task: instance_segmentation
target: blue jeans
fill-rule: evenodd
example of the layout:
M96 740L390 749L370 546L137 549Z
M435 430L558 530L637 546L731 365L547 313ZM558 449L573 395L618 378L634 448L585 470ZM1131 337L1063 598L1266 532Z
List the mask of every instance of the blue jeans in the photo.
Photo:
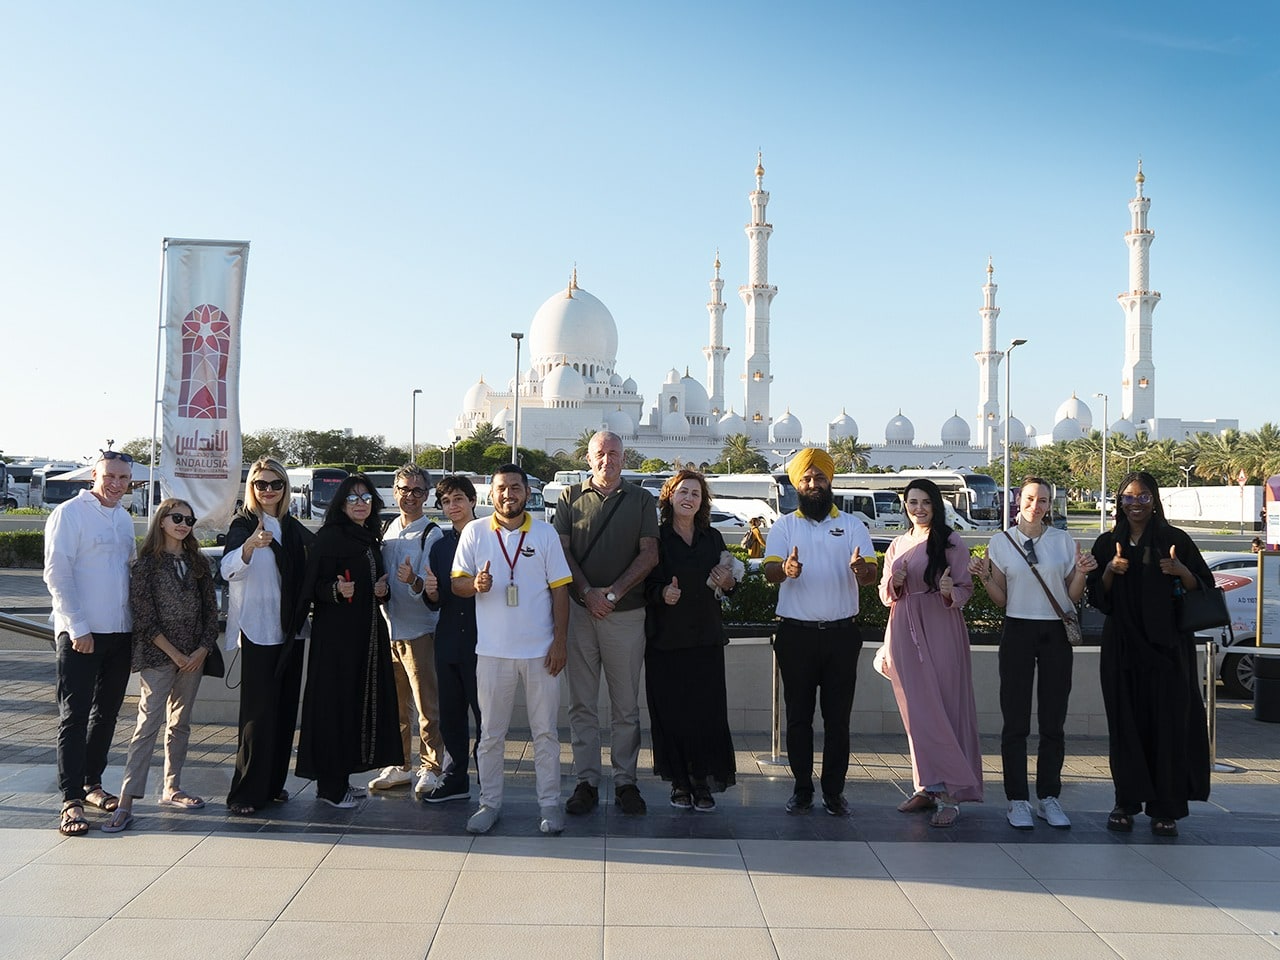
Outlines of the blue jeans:
M78 653L72 647L70 637L60 636L56 645L57 674L56 691L59 713L57 756L59 787L64 801L84 799L88 788L101 784L130 672L132 637L130 633L95 633L93 653Z

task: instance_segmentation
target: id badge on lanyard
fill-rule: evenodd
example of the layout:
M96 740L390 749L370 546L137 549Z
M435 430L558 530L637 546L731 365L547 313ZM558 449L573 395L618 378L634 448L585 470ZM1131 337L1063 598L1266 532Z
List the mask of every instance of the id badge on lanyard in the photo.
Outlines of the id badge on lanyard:
M519 602L518 586L514 581L514 574L515 568L522 554L522 549L527 531L522 531L514 557L508 554L505 544L505 540L501 531L495 529L495 534L499 540L500 547L509 569L509 582L506 588L506 603L508 607L517 607Z

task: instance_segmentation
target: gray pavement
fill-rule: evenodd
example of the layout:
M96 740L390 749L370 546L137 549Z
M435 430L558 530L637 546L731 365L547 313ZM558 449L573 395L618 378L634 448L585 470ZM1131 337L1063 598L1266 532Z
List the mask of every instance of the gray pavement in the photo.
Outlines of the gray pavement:
M1103 738L1070 738L1063 796L1073 829L1013 831L1004 820L998 741L983 738L987 803L966 805L957 827L941 831L892 809L911 787L905 739L891 735L854 737L849 789L853 817L787 816L781 808L791 789L784 769L767 764L767 736L737 733L739 779L710 814L672 810L661 781L641 776L649 815L625 818L607 801L554 838L538 834L530 744L516 738L507 749L507 803L493 835L475 838L463 829L474 802L424 806L403 790L371 796L350 812L317 804L310 782L291 780L292 799L254 818L230 818L222 802L230 777L235 728L214 723L195 727L183 786L210 799L206 809L186 814L157 806L158 765L130 832L65 839L57 835L52 656L46 644L0 632L0 943L5 957L418 958L549 956L560 958L796 958L856 956L942 958L1280 958L1280 725L1259 723L1246 703L1219 704L1217 755L1237 772L1215 774L1210 802L1194 804L1177 840L1156 840L1141 817L1131 836L1108 833L1103 825L1112 800ZM0 607L38 606L43 589L38 572L0 571ZM116 789L137 706L130 698L122 713L106 779ZM567 743L563 750L565 795L574 784ZM90 810L96 828L107 816Z

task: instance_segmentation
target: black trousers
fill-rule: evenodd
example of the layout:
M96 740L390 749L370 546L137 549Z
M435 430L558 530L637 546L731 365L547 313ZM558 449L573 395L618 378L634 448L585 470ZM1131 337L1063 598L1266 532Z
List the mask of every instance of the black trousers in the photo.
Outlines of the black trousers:
M1029 735L1033 685L1036 692L1039 742L1036 772L1036 793L1039 798L1059 797L1061 789L1061 773L1065 752L1064 727L1072 681L1073 653L1061 621L1006 618L999 648L1000 701L1003 720L1001 743L1004 788L1008 800L1029 800L1027 765L1027 740Z
M240 641L241 659L241 695L239 713L239 739L234 772L227 798L228 805L242 805L261 810L283 791L289 771L297 720L305 644L300 640L285 644L268 646L255 644L241 633Z
M479 739L481 728L481 715L477 691L475 654L459 659L442 657L437 646L435 663L437 678L440 727L442 740L450 759L450 766L443 772L449 785L459 784L469 786L468 765L472 740L468 717L469 709L475 725L475 743Z
M786 714L786 737L788 758L798 793L813 793L814 717L815 706L821 710L824 730L821 787L823 795L837 796L843 793L849 763L850 743L850 719L855 690L857 665L862 642L857 624L830 629L804 627L785 622L779 624L774 649L783 682Z
M132 641L131 633L93 633L94 647L92 654L74 651L69 636L60 636L56 643L56 693L59 715L57 742L57 759L59 787L64 801L84 799L88 789L101 784L130 672Z

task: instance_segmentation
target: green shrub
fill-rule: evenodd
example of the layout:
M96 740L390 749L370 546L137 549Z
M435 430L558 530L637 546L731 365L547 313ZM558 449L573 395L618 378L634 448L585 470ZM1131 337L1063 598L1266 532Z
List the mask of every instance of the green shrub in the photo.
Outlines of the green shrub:
M0 531L0 567L40 568L43 564L44 531Z
M46 508L32 507L21 507L7 511L7 516L48 516L52 511Z

